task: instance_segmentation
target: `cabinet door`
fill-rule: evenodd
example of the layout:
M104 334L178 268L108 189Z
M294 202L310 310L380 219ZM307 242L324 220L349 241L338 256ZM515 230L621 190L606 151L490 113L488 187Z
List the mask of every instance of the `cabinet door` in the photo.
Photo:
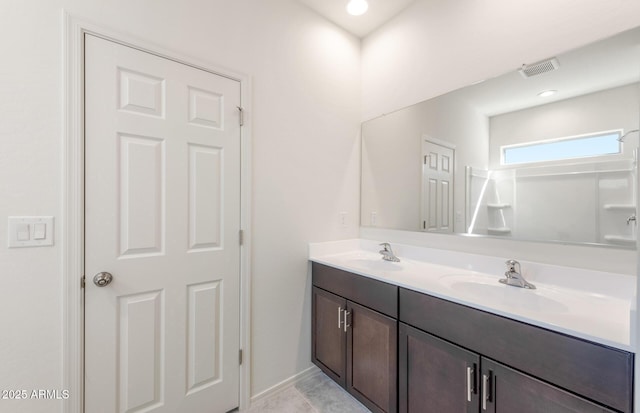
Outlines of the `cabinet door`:
M312 293L312 361L331 378L343 387L346 387L346 334L344 326L344 313L346 309L346 300L338 296L313 286Z
M400 323L399 332L399 407L401 413L477 413L479 408L478 382L477 378L480 364L480 357L475 353L466 350L402 323Z
M397 413L397 320L352 302L348 302L347 331L347 390L374 413Z
M573 394L490 360L482 358L482 392L481 413L510 413L514 412L523 413L599 413L607 412L614 413L614 411L595 404Z

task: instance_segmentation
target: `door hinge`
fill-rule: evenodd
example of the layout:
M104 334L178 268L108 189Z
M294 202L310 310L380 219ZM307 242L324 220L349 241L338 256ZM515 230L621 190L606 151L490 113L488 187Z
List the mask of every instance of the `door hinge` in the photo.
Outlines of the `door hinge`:
M243 351L241 348L239 351L239 364L242 365L243 361Z
M244 232L243 230L239 230L239 245L241 245L242 246L244 242Z
M84 274L81 278L81 288L84 289L86 285L86 277Z
M239 125L242 126L244 125L244 110L242 107L238 106L239 114Z

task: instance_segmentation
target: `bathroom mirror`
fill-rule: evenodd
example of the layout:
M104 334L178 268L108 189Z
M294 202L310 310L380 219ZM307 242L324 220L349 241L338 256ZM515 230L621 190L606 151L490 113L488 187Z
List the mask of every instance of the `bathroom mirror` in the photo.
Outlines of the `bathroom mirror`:
M361 225L365 227L497 237L512 239L600 245L622 248L636 248L637 164L640 115L640 27L540 62L524 65L521 69L472 85L365 122L362 126Z

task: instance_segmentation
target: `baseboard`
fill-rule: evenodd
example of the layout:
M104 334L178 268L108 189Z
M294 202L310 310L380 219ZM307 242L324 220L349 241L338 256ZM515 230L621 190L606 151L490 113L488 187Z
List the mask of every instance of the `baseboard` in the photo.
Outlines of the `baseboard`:
M293 385L299 381L309 378L318 374L322 371L316 366L312 366L296 374L257 394L251 397L250 404L253 405L259 401L265 399L285 390Z

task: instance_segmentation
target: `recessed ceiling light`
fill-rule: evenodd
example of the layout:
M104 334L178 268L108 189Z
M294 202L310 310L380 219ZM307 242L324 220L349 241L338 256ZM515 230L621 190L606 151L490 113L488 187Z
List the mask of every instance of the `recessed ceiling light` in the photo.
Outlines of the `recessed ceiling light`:
M539 93L538 94L539 97L546 97L551 96L557 93L557 90L546 90Z
M346 7L347 12L352 15L357 16L364 14L368 9L368 4L366 0L350 0Z

